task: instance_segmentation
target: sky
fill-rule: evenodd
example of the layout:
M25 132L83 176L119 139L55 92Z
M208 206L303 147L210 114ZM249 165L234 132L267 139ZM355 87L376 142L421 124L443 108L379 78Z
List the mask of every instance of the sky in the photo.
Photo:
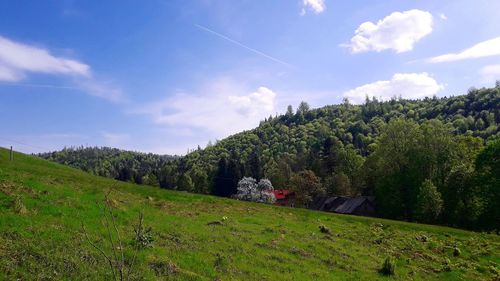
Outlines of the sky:
M164 154L184 154L189 150L257 126L267 116L284 113L289 103L295 108L302 100L314 107L340 103L346 97L353 103L362 103L367 96L387 100L394 96L414 99L429 96L445 96L465 94L470 87L491 87L500 76L500 0L422 0L418 1L386 0L345 1L323 0L158 0L140 1L2 0L0 7L0 146L14 146L15 150L30 153L58 150L70 146L109 146L123 149Z

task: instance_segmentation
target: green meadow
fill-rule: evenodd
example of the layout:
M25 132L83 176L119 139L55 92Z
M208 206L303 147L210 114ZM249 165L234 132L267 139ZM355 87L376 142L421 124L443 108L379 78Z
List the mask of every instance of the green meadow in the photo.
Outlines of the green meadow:
M500 236L493 234L472 232L444 227L342 215L252 203L130 184L90 175L81 171L31 156L15 153L14 160L10 162L8 151L0 148L0 280L113 280L120 265L126 269L125 280L500 280ZM139 214L143 214L143 224L149 235L144 247L138 247L135 239ZM380 272L386 258L393 260L394 275L385 275ZM101 250L113 261L112 266L104 257Z

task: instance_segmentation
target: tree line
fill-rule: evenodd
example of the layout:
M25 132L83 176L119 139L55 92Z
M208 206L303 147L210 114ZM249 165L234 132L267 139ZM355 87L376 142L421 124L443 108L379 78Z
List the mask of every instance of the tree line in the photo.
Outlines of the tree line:
M341 104L312 109L303 101L295 112L290 105L284 115L266 117L257 128L234 135L178 158L165 156L159 160L152 161L155 156L137 156L137 163L150 158L149 172L136 163L133 156L106 166L102 162L91 160L81 161L79 156L68 159L68 153L54 152L43 157L87 170L100 175L141 183L158 185L165 188L225 196L236 195L238 181L244 177L251 177L257 180L268 178L276 189L291 189L296 190L298 205L306 206L316 195L376 195L380 216L391 218L442 224L471 228L499 228L498 213L491 198L498 198L498 140L500 136L500 86L494 88L470 89L466 95L418 100L395 98L388 101L367 98L364 104L354 106L346 99ZM121 177L116 165L130 171L121 173L135 176Z

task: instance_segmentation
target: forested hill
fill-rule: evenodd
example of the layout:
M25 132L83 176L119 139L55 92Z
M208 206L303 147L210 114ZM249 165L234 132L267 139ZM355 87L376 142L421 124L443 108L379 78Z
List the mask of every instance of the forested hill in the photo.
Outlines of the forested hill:
M60 151L51 152L39 154L38 156L49 160L74 167L96 175L113 178L124 181L131 181L139 184L158 185L158 173L169 161L180 158L178 156L162 155L129 151L106 147L85 147L76 147L66 148Z
M471 227L477 226L481 220L488 222L497 215L489 211L498 212L489 198L499 197L496 189L491 190L497 195L488 194L490 188L499 182L484 181L492 164L496 165L500 134L500 85L494 88L470 89L466 95L418 100L394 99L382 102L375 99L367 99L363 105L351 105L347 100L341 104L312 109L303 101L295 112L290 105L286 114L265 119L257 128L234 135L205 148L196 150L181 158L163 162L151 176L161 187L201 193L210 193L221 196L229 196L236 193L237 182L244 176L270 179L276 189L295 189L299 205L307 205L314 196L329 194L358 195L376 195L381 216L399 219L424 221ZM64 164L65 157L52 152L52 159ZM418 202L428 202L439 208L418 205Z
M217 172L218 165L226 164L238 174L235 178L242 176L251 176L255 178L267 177L271 179L275 187L286 188L292 173L307 169L314 171L327 184L332 173L352 175L353 171L363 164L363 159L377 148L376 142L381 132L390 120L402 118L421 124L432 119L438 120L448 129L450 134L477 137L484 141L499 137L500 109L500 87L487 89L471 89L467 95L442 98L427 98L423 100L410 100L398 99L382 102L372 99L361 105L354 105L345 100L344 104L327 106L317 109L310 109L306 103L302 103L295 112L289 107L286 114L263 121L257 128L234 135L204 149L195 151L178 160L177 167L166 168L168 173L174 172L181 182L168 182L168 187L191 188L186 182L194 181L194 190L200 192L208 192L205 188L209 183L202 184L206 173L211 180ZM186 181L182 174L186 174L191 178ZM357 181L353 175L350 181ZM222 158L227 163L220 163Z

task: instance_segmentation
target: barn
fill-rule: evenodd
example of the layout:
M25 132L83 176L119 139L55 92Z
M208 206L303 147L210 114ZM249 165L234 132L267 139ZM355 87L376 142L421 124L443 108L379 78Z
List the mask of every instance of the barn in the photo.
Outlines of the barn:
M362 216L376 216L376 212L375 197L369 196L350 197L342 196L335 196L331 197L318 197L311 203L309 207L310 209L345 214L357 215Z

